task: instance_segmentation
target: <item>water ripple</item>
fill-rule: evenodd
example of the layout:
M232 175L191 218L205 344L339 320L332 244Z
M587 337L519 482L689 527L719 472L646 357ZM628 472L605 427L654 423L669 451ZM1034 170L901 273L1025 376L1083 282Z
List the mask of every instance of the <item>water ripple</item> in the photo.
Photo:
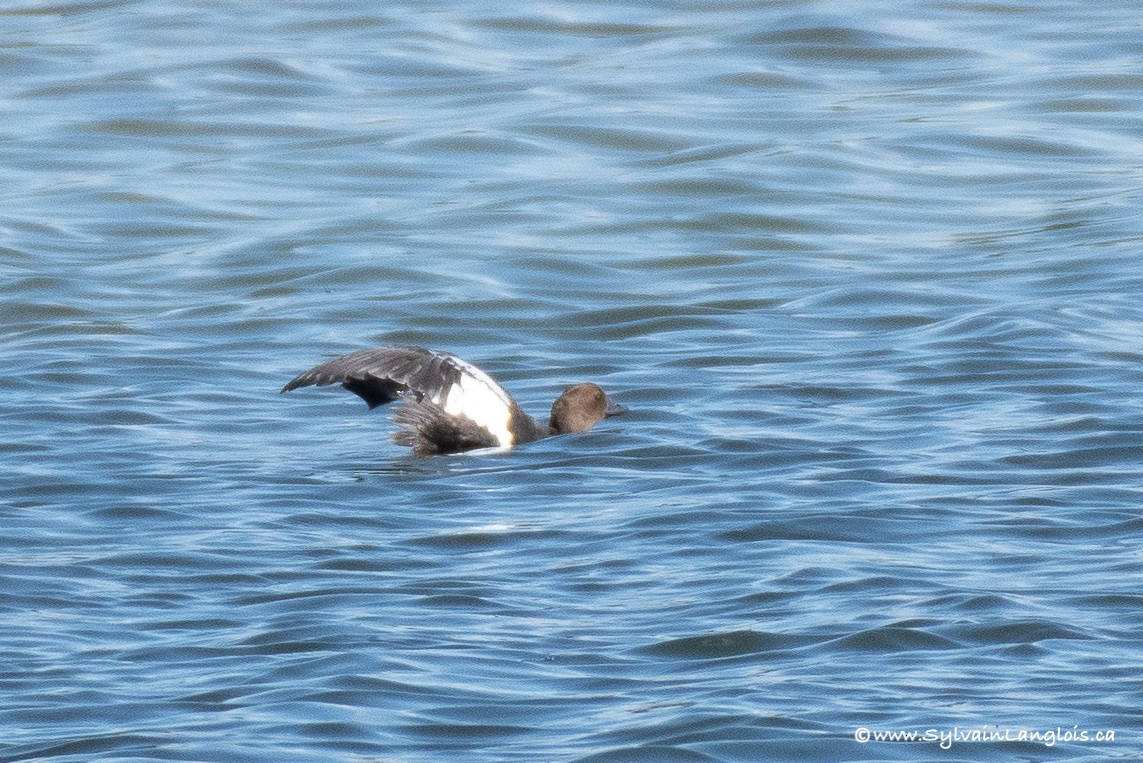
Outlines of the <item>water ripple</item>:
M4 105L0 274L5 280L3 502L1 760L435 761L452 755L491 761L794 760L1130 758L1139 645L1140 351L1138 12L1128 5L911 2L864 9L773 3L702 6L425 4L418 8L144 2L33 3L2 11L9 45L0 52ZM415 460L390 443L390 417L333 388L281 397L282 383L322 358L380 343L415 343L457 352L486 368L539 418L566 384L592 378L632 410L594 430L494 455ZM1119 741L955 745L855 743L855 728L953 728L1117 728Z

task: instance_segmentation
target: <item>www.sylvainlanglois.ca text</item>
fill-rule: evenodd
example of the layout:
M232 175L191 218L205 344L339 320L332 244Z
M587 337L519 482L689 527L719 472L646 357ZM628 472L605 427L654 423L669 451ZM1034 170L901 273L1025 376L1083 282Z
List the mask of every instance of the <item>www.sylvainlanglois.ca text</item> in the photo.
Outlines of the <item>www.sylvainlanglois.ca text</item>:
M1032 728L991 726L965 727L954 726L950 729L938 729L934 728L919 730L856 728L853 735L856 742L863 744L873 742L904 743L934 743L947 750L958 744L1024 742L1040 743L1047 747L1053 747L1059 744L1094 744L1115 743L1116 731L1108 729L1081 729L1077 724L1069 727L1057 726L1053 728L1036 729Z

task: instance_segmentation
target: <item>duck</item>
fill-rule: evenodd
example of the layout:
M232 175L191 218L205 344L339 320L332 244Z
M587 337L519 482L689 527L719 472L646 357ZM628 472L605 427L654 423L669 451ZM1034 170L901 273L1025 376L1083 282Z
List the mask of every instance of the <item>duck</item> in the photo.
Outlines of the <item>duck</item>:
M502 450L556 435L587 432L604 419L627 412L627 408L608 397L600 386L588 381L567 386L554 402L546 425L525 413L509 393L499 383L479 367L453 354L412 346L387 346L363 350L337 357L301 373L282 388L281 394L307 386L324 386L338 383L364 400L370 410L397 401L404 403L396 408L393 418L396 428L391 438L395 444L412 448L413 456L430 456L490 448Z

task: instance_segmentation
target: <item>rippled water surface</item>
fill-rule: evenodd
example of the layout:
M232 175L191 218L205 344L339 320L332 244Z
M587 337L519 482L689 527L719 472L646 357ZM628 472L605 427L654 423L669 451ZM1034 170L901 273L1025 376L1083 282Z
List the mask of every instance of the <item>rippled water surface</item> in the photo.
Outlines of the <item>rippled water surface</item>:
M53 4L16 0L0 10L0 273L3 285L0 470L0 760L375 761L1087 761L1140 758L1143 718L1143 24L1137 2L682 2L422 3L83 0ZM336 389L277 392L293 375L330 356L391 342L455 351L494 374L538 417L567 383L592 378L632 410L585 435L551 439L506 453L415 460L389 442L389 416ZM938 734L916 743L864 740L860 729Z

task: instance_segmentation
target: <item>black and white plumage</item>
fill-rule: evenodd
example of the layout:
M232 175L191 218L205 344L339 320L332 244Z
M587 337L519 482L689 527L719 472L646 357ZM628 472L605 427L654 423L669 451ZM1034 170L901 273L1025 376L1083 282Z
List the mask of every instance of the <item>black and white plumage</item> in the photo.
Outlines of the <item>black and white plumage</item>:
M552 406L552 413L547 427L526 414L504 388L478 367L454 355L415 347L380 347L344 355L310 369L285 385L282 393L310 385L322 386L337 383L361 397L371 409L398 400L405 402L393 416L397 427L392 440L397 444L411 447L416 456L458 452L481 448L506 448L557 434L586 431L604 418L624 412L625 408L611 401L597 384L583 383L568 387Z

